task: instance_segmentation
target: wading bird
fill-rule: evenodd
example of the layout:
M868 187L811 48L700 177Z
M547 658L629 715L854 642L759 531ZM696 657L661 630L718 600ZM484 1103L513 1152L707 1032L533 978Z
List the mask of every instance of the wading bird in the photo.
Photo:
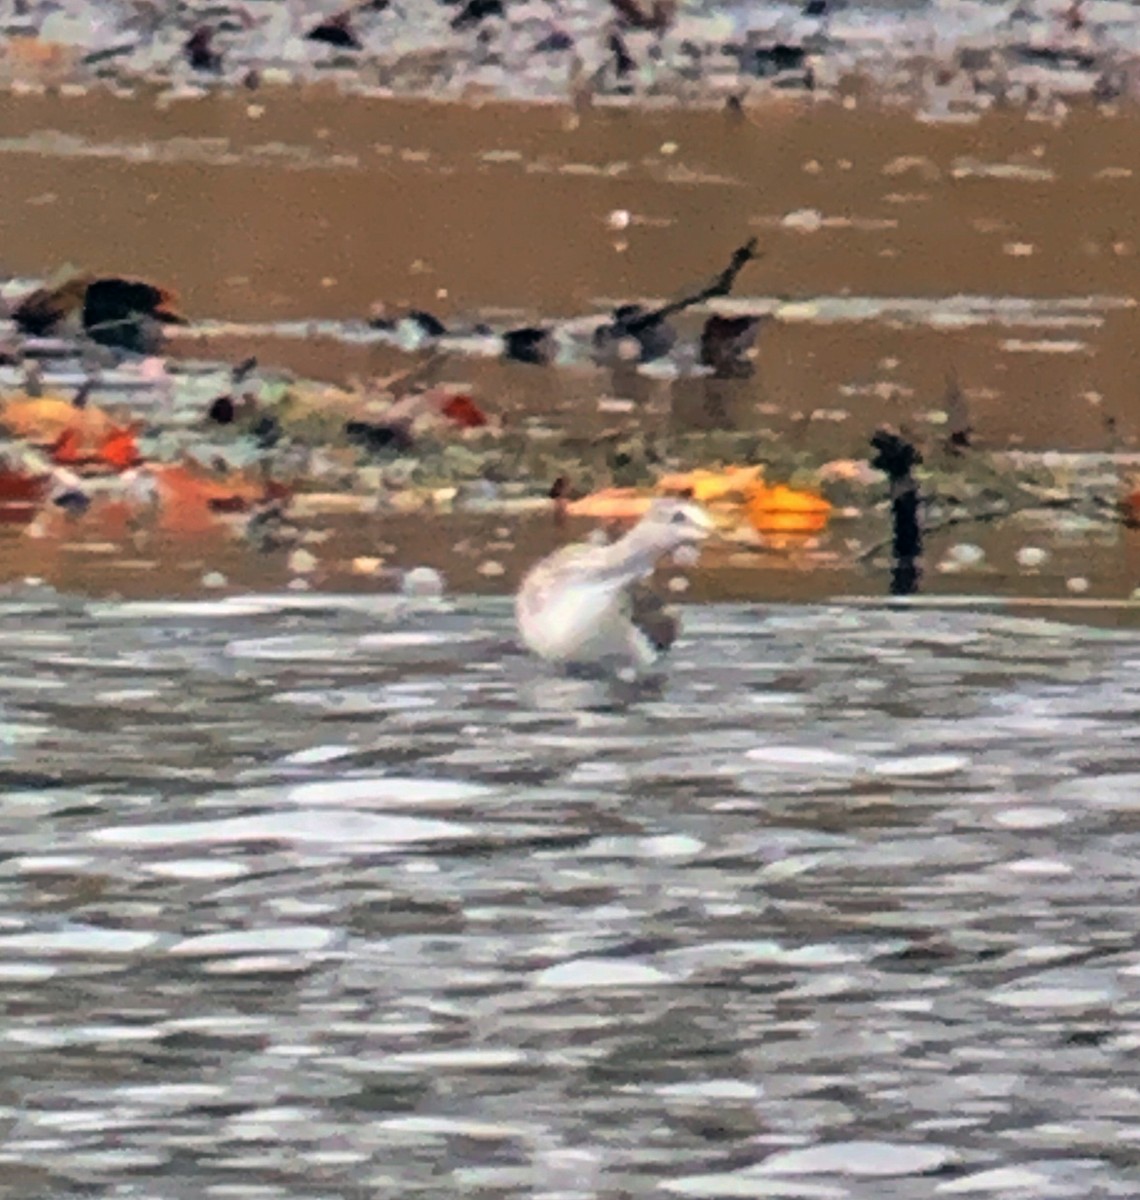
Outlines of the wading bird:
M656 596L639 586L663 557L677 550L703 542L716 527L703 507L685 500L655 499L639 523L613 544L600 546L582 543L563 547L533 566L523 580L516 598L516 619L523 642L532 653L549 662L569 668L593 670L632 669L640 675L659 662L678 636L678 622Z

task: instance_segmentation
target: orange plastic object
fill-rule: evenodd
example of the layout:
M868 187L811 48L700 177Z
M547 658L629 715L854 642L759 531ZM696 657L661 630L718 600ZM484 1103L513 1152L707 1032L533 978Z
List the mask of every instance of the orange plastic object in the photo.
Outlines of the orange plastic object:
M631 488L609 488L568 503L565 510L569 516L584 517L607 520L639 519L648 509L654 498Z
M1140 487L1138 487L1123 496L1119 502L1119 509L1125 524L1129 528L1140 528Z
M821 532L827 525L832 508L829 502L816 493L795 490L781 484L771 488L759 485L751 492L747 504L748 518L755 529L762 533L802 534L809 535Z
M9 400L0 411L0 422L17 437L44 442L54 441L64 430L73 429L94 440L106 435L112 428L112 424L104 412L96 406L89 405L80 411L68 400L53 397L33 398L22 397Z
M749 494L758 486L762 486L762 466L730 466L718 470L698 469L688 472L665 476L658 481L657 489L668 494L688 493L699 503L708 503L731 498L735 496L743 497Z
M141 459L133 433L128 429L113 429L102 443L99 452L99 458L121 472L140 463Z
M447 399L441 406L441 414L451 421L464 428L477 428L486 426L489 422L487 417L468 394L455 394Z
M180 533L201 532L215 527L223 514L245 512L263 499L288 500L291 490L278 483L254 483L237 474L221 479L211 479L185 466L166 466L153 468L162 504L162 527Z
M56 440L51 451L52 457L55 462L62 464L76 464L88 461L89 457L82 445L82 441L77 431L73 427L63 431Z

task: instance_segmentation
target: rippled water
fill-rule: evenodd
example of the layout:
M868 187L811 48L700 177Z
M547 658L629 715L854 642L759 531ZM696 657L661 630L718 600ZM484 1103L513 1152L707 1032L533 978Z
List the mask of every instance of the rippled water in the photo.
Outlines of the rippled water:
M0 889L1 1194L48 1200L94 1193L124 1197L771 1196L904 1200L954 1194L1080 1198L1136 1195L1140 1098L1131 1070L1140 1001L1136 900L1140 855L1140 639L1133 635L974 614L823 608L693 609L670 678L655 691L556 681L518 652L503 602L401 612L385 600L249 599L202 604L83 604L33 596L0 609L3 876Z

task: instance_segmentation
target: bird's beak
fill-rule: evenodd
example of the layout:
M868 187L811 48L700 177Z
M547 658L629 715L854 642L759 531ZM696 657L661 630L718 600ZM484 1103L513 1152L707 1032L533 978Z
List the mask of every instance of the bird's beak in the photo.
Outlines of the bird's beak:
M719 526L711 513L702 506L693 505L690 514L693 525L700 533L702 540L717 536L719 532Z

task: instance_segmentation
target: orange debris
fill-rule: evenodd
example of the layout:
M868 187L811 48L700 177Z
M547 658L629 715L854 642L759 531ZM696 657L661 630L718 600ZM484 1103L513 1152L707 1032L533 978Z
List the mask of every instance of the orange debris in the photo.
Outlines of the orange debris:
M633 488L609 488L571 502L566 505L565 511L569 516L586 517L608 520L637 519L644 515L652 501L652 497Z
M665 476L658 480L657 490L670 494L688 493L698 502L707 503L739 497L743 500L762 480L763 467L758 466L730 466L718 470L698 469L688 472Z
M164 466L153 468L162 503L162 525L168 529L182 533L205 531L216 527L220 514L245 512L263 500L283 500L289 498L289 490L279 483L252 483L242 476L236 474L223 479L209 478L185 466Z
M140 463L141 459L133 433L130 429L112 429L100 447L99 458L120 472Z
M750 493L747 504L747 515L754 528L761 533L784 533L813 534L821 532L827 525L832 508L829 502L817 493L795 490L783 485L768 487L760 483Z
M55 462L61 464L77 464L88 461L90 456L84 451L81 438L75 428L68 428L61 433L51 447L51 456Z
M15 398L6 402L0 412L0 423L16 437L47 443L52 442L67 429L73 429L96 441L111 431L112 423L102 409L91 405L78 410L68 399L46 396L41 398Z
M464 428L479 428L488 425L488 418L469 395L460 393L448 397L442 404L440 408L441 415Z

